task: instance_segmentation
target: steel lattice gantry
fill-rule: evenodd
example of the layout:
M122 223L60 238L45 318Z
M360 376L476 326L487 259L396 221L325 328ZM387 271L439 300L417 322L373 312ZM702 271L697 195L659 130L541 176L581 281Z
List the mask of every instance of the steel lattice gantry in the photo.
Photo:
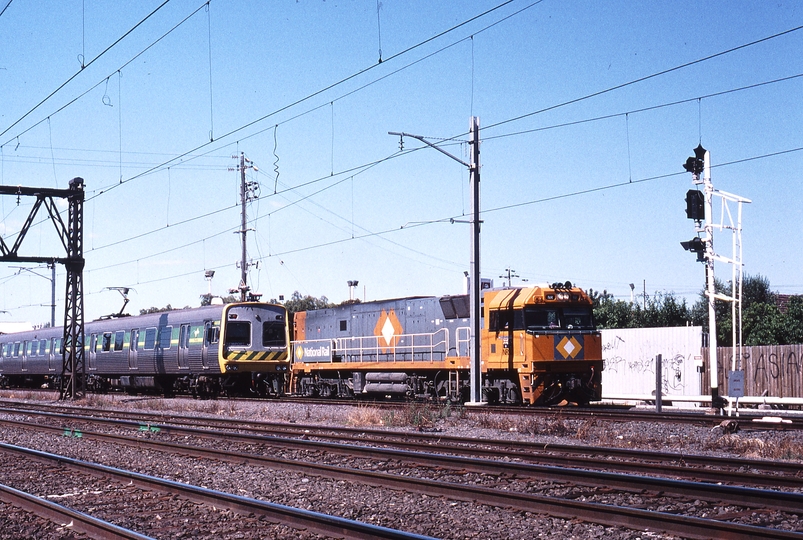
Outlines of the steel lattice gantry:
M35 202L13 245L9 247L0 236L0 262L59 263L64 264L67 276L66 284L64 326L62 355L63 361L60 388L61 399L78 399L84 396L86 387L84 319L83 270L85 262L83 255L83 220L84 182L82 178L75 178L69 182L69 189L40 188L17 186L0 186L0 195L12 195L18 198L25 196L36 197ZM44 205L66 252L66 257L32 257L19 255L19 249L39 210ZM67 199L69 204L67 223L65 225L54 199Z

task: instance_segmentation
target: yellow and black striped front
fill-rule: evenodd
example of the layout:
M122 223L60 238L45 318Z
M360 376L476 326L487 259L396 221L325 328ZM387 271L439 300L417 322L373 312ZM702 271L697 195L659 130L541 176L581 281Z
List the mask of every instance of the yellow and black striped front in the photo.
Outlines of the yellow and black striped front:
M289 333L285 307L277 305L247 302L227 305L221 318L220 361L222 371L226 373L239 372L262 372L285 371L289 365Z

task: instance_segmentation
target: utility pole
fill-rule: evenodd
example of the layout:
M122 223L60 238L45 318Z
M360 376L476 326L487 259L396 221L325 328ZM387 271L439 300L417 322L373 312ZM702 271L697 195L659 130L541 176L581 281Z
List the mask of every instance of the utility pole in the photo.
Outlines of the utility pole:
M254 199L258 198L258 182L246 182L246 169L251 167L254 171L258 171L258 167L241 152L239 168L240 172L240 191L241 213L241 229L238 231L241 235L241 259L239 265L241 272L241 280L237 289L229 289L233 293L239 291L240 295L241 301L245 302L248 297L248 292L250 289L247 284L247 275L249 264L247 257L247 203Z
M241 243L241 280L240 285L241 301L245 302L248 289L247 284L247 244L246 240L247 234L246 191L245 160L244 153L241 153L240 165L241 179Z
M503 279L507 278L507 285L508 287L512 287L512 278L516 277L517 278L519 277L511 267L509 267L505 269L506 274L500 275L499 277Z
M471 153L470 174L472 219L472 234L471 238L472 250L470 265L470 272L472 281L470 295L470 312L472 327L471 337L470 366L470 405L478 405L482 403L481 386L481 298L480 241L481 224L480 217L480 152L479 117L471 117L470 124L470 139Z
M399 136L401 145L405 136L414 138L435 149L468 168L470 172L470 182L472 215L469 222L472 226L470 268L470 316L471 320L470 355L470 399L467 405L482 405L481 382L481 315L480 242L480 152L479 117L470 117L470 134L471 158L469 164L428 141L422 136L401 132L389 132L389 134Z

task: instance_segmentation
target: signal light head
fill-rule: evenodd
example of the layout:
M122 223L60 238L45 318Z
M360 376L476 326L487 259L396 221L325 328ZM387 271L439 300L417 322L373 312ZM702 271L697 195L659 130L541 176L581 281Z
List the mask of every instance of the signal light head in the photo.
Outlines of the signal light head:
M705 260L705 248L706 250L705 242L701 238L696 237L686 242L680 242L682 246L685 250L690 251L697 254L697 261L701 262Z
M705 150L700 143L694 150L695 156L688 158L684 165L685 170L693 174L695 178L699 178L700 173L702 173L704 169L704 162L706 150Z
M688 218L697 221L701 221L705 219L705 198L703 193L697 190L689 190L686 195L686 214Z

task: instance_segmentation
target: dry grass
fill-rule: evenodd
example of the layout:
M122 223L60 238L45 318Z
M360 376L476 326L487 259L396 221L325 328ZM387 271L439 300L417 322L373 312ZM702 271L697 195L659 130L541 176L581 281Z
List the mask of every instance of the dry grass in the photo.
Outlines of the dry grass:
M382 423L387 426L398 427L415 427L421 429L430 428L439 422L454 416L458 417L462 417L462 410L456 411L449 402L443 405L419 402L410 402L399 410L386 410L382 416Z
M358 427L383 425L383 415L380 409L361 404L351 410L348 415L346 421L347 425Z
M783 438L779 440L767 440L756 437L749 437L736 434L727 434L710 441L704 445L707 450L727 450L747 458L785 460L803 460L803 443Z
M573 430L566 422L560 413L551 417L513 416L496 414L492 411L486 411L473 417L477 426L481 428L500 431L515 432L532 435L544 435L563 436L571 434Z

